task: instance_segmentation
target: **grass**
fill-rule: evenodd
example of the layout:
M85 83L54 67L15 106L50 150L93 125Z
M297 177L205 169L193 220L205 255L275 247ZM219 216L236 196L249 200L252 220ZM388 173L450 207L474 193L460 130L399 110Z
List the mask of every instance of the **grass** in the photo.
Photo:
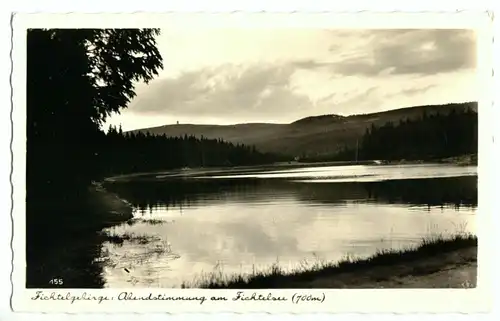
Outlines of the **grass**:
M105 235L105 239L106 241L116 245L121 245L126 241L144 245L154 241L162 240L159 237L155 236L141 235L137 235L133 233L128 233L117 235L119 234L110 233Z
M418 246L408 247L398 250L380 250L372 256L367 258L347 258L339 262L330 262L318 260L311 265L303 264L289 272L284 271L277 262L266 270L255 272L249 275L243 275L239 274L227 275L221 270L203 275L193 282L181 284L183 288L195 287L200 288L231 288L235 289L286 288L315 287L310 285L319 279L330 279L329 286L334 287L355 287L365 281L372 283L406 275L414 276L425 275L439 271L445 265L453 261L453 257L446 254L459 250L470 248L477 248L477 237L467 233L462 233L446 238L441 235L428 239L424 239Z
M161 219L152 218L148 219L140 218L132 218L124 222L130 226L134 225L138 223L145 223L149 225L160 225L172 223L169 221Z
M144 250L137 253L120 257L111 258L113 251L109 247L105 246L101 252L101 256L97 258L98 262L105 262L107 266L115 268L120 265L129 270L128 273L134 269L136 265L142 265L146 262L157 260L161 257L167 257L172 260L180 258L179 254L173 253L169 242L163 239L159 236L142 235L133 233L118 234L114 232L106 232L104 242L109 242L114 246L121 247L125 242L134 243L140 246Z
M152 219L140 219L140 221L146 223L150 225L162 225L169 222L166 221L161 219L150 218Z

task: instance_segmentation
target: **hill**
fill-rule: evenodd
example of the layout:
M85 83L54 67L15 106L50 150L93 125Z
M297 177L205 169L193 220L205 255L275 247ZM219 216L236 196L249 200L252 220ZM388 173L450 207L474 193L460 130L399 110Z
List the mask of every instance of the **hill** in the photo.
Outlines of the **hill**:
M405 119L417 119L424 114L447 114L454 110L465 110L469 108L477 112L477 102L440 105L417 106L376 113L346 116L332 115L313 116L304 118L289 124L255 123L228 125L198 125L190 124L168 125L137 130L144 133L148 132L157 135L178 136L191 135L213 139L221 138L230 142L256 146L258 150L265 152L278 152L292 156L311 156L326 155L335 153L345 146L352 147L365 131L372 124L379 126L389 122L396 123Z

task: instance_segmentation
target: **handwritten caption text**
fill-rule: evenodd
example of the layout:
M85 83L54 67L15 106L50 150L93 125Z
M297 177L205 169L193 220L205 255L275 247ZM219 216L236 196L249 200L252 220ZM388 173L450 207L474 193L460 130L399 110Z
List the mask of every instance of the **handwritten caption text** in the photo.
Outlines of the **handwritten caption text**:
M84 292L80 294L73 294L69 292L64 293L40 291L36 291L35 295L30 298L34 301L66 301L71 304L83 301L95 301L99 304L109 301L190 301L201 305L207 302L228 301L251 302L249 301L270 302L286 302L290 301L294 304L307 303L323 303L325 300L325 293L317 293L313 294L305 292L296 292L289 296L278 295L268 292L265 294L254 292L236 291L234 294L221 296L209 296L201 295L197 296L181 295L171 295L155 293L150 293L147 295L137 295L132 292L120 292L117 296L101 295L94 295L89 292Z

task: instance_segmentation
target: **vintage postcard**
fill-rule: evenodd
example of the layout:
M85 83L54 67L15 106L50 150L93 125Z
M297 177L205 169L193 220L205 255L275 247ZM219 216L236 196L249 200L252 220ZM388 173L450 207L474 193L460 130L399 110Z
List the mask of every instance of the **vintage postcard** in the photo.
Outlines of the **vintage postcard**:
M490 187L492 120L492 17L485 12L436 13L307 13L16 14L13 19L13 126L14 246L12 307L17 312L271 312L362 312L478 312L490 309L491 208Z

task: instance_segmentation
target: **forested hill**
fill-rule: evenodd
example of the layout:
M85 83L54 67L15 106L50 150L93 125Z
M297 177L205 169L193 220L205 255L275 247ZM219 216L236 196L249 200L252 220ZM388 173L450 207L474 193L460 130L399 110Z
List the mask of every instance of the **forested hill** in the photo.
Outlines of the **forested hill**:
M437 113L428 115L425 111L420 117L413 119L405 118L395 122L389 121L382 125L371 125L359 139L355 147L345 146L342 151L334 155L310 157L305 159L307 161L356 160L439 160L452 157L477 154L478 148L478 112L472 109L464 110L453 110L447 114Z
M171 125L142 129L134 132L148 132L155 135L179 136L188 135L213 139L221 138L228 142L241 143L247 145L255 145L258 150L265 152L277 152L293 156L304 156L311 157L325 155L331 155L337 153L346 147L353 147L367 129L373 125L381 126L389 122L398 122L405 119L412 120L420 118L424 113L429 116L437 114L446 115L454 110L458 112L468 110L477 111L477 102L472 102L441 105L418 106L375 113L349 116L327 115L307 117L289 124L268 124L264 123L228 125L195 125L189 124Z
M100 158L105 176L143 172L150 172L188 167L210 167L259 165L288 160L279 155L259 152L255 147L241 144L235 144L218 139L197 138L193 136L171 137L164 135L153 135L141 133L124 133L111 125L105 138L105 147L101 152Z

